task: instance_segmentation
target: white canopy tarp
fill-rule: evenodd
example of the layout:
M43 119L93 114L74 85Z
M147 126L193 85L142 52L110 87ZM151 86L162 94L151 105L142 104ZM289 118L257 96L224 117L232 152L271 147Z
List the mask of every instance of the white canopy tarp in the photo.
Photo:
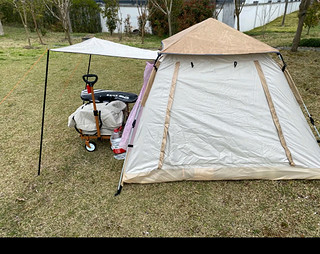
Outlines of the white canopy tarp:
M51 51L71 53L75 53L95 55L111 56L116 57L121 57L139 59L153 60L157 58L158 52L156 51L138 48L125 45L93 37L93 38L83 41L83 42L61 48L51 49Z

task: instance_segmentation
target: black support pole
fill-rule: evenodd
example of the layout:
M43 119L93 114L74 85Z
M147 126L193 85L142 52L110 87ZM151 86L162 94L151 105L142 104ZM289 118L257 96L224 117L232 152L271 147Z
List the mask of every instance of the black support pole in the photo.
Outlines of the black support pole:
M46 96L47 88L48 73L49 63L49 54L50 50L48 48L47 55L46 70L45 79L44 94L43 99L43 103L42 120L41 132L40 143L39 158L38 171L38 175L40 175L41 165L42 150L43 138L44 127L45 109Z
M90 53L88 67L87 74L91 73L90 72L91 60L92 56Z

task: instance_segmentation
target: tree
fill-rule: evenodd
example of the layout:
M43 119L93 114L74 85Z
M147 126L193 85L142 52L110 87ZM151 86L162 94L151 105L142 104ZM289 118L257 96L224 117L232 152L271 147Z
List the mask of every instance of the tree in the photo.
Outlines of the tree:
M43 0L44 4L54 17L58 19L62 24L66 39L67 39L70 45L72 45L71 34L70 12L71 4L71 0ZM58 13L55 13L54 10L53 6L57 7Z
M41 37L38 27L37 22L37 16L39 16L39 12L43 11L43 5L41 1L42 0L4 0L1 2L11 4L19 15L22 23L25 29L29 46L30 47L31 47L31 43L28 24L28 15L31 14L34 25L34 27L37 33L39 40L41 44L44 44Z
M19 0L21 1L13 0L8 0L9 3L11 3L19 14L20 18L25 30L27 39L30 48L31 46L32 48L30 37L28 26L27 9L26 0Z
M112 37L113 32L117 27L118 18L119 4L117 0L104 0L105 4L105 8L103 12L105 18L106 17L107 19L106 24L111 35Z
M0 36L3 36L4 34L3 25L2 27L1 18L0 21Z
M285 0L285 7L283 17L281 26L283 27L285 23L286 13L287 13L288 1L290 0Z
M121 11L119 6L118 4L118 8L117 13L118 13L116 21L117 30L119 41L123 40L122 39L122 26L123 20Z
M26 0L27 5L28 9L31 14L33 20L34 26L38 36L39 40L42 45L44 45L44 43L41 36L38 26L37 21L37 17L39 10L43 9L42 8L42 5L40 1L41 0Z
M316 1L315 0L307 11L306 18L305 16L304 22L304 26L308 28L307 33L308 36L309 34L310 28L318 25L320 20L320 2Z
M130 20L130 16L131 15L127 14L127 18L125 18L124 23L124 29L125 33L127 36L131 36L132 28Z
M146 1L136 0L137 7L139 16L138 15L138 20L141 36L141 43L144 44L145 28L146 25L149 18L149 15L152 11L152 7L151 9L150 7L148 12L148 7L149 5L148 0Z
M149 13L149 17L148 22L149 20L152 30L153 34L157 34L159 36L169 35L169 28L168 19L166 15L160 10L154 6L150 0L149 1L148 9ZM187 0L174 0L172 4L171 19L171 30L172 34L179 32L179 28L178 19L182 9L183 3ZM164 10L165 7L163 3L162 2L161 6Z
M298 48L298 44L299 46L302 31L304 22L308 8L309 8L311 0L301 0L301 2L299 6L299 11L298 16L299 18L298 25L292 45L291 50L292 52L296 52Z
M169 29L169 36L173 35L172 34L172 24L171 20L172 8L173 0L150 0L150 1L153 5L155 7L160 10L163 14L167 16ZM163 7L164 5L164 9Z
M240 13L241 13L245 3L245 0L234 0L235 6L235 14L237 18L237 30L240 31Z

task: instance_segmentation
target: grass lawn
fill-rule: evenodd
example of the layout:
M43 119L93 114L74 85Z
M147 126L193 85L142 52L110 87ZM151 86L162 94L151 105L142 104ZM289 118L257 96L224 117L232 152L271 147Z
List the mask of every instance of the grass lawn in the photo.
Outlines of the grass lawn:
M250 31L246 32L246 34L253 36L258 39L266 43L275 47L288 47L292 45L293 38L295 34L298 22L297 11L289 15L286 15L285 23L284 26L281 26L282 20L282 16L278 18L264 26L256 28ZM307 29L304 29L302 33L302 39L315 38L320 38L320 25L310 29L309 35L307 35Z
M120 174L122 162L115 160L107 142L97 142L98 148L94 153L88 153L75 130L67 127L68 116L81 104L80 93L84 86L81 76L87 72L88 56L84 55L51 52L50 59L43 155L42 174L37 176L43 92L46 59L44 55L25 78L0 106L0 127L1 131L0 158L0 236L5 237L192 237L320 237L320 182L312 180L266 181L259 180L241 181L176 182L156 184L126 184L120 196L114 197ZM67 44L62 33L48 33L44 38L45 46L38 44L36 34L32 33L33 49L24 48L27 44L23 29L14 27L4 26L5 36L0 38L0 101L16 84L46 49ZM138 93L142 84L145 61L97 56L92 56L91 71L99 76L96 88L120 90ZM281 50L289 69L310 111L316 119L320 120L320 52L312 51L301 51L297 53ZM266 27L263 37L259 29L248 32L272 46L286 46L290 44L294 35L295 21L282 28L273 23ZM154 49L160 47L161 38L147 37L144 47ZM138 37L130 37L123 40L127 44L141 47ZM310 30L310 36L320 37L319 27ZM97 37L118 41L117 37L110 38L107 34L96 34ZM83 34L73 34L74 42L80 42ZM288 15L288 21L295 20L295 14Z

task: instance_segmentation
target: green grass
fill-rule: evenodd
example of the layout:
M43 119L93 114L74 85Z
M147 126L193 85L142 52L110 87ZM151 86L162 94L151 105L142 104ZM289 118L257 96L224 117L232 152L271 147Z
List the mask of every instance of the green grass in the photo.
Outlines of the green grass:
M122 161L114 160L107 141L98 142L98 149L93 153L88 153L75 130L67 127L68 116L81 104L80 93L84 86L81 76L87 71L88 56L82 55L51 52L50 60L47 105L44 138L42 173L37 177L44 78L46 60L44 56L25 79L0 106L0 127L1 131L0 158L0 236L11 237L192 237L320 237L320 181L220 181L198 182L178 182L155 184L126 184L120 196L114 197L120 174ZM45 46L38 44L36 34L32 34L33 49L24 48L27 44L22 28L5 27L6 36L0 38L0 100L7 94L24 74L46 49L55 45L67 45L63 35L59 33L48 33L44 38ZM114 89L138 93L142 83L145 61L97 56L92 57L91 71L100 76L95 88ZM281 50L289 69L310 111L316 119L320 120L320 109L319 70L320 52L302 51L297 53ZM265 33L265 41L275 47L282 32ZM148 36L144 47L157 49L160 45L160 38ZM123 43L140 46L139 37L123 38ZM112 38L105 34L96 34L97 37L118 41L116 35ZM84 34L75 34L74 41L79 42Z
M250 31L246 32L246 34L253 36L258 39L271 45L275 47L282 47L284 46L289 47L292 45L292 41L296 31L298 23L298 18L297 11L286 16L285 22L284 26L281 26L282 20L282 16L269 23L264 26L258 27ZM307 39L316 37L320 38L320 25L310 29L309 35L307 35L307 29L303 30L302 34L301 39Z

